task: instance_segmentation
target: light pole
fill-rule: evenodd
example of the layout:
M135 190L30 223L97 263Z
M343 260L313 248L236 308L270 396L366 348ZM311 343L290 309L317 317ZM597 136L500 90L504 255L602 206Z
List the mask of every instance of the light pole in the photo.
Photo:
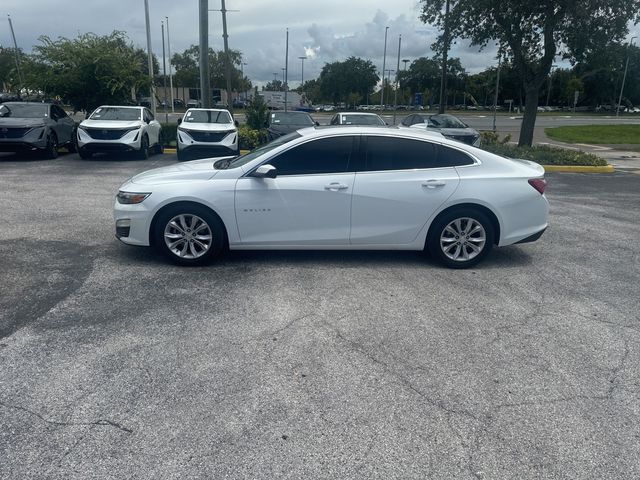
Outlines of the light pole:
M384 51L383 57L382 80L382 84L380 100L380 105L382 111L384 104L384 82L386 63L387 36L389 27L387 25L385 28Z
M499 89L500 74L501 64L501 53L498 49L498 67L497 72L496 89L494 98L493 119L493 132L496 133L496 123L497 105Z
M169 60L169 77L171 94L170 96L172 113L175 113L174 99L173 88L172 75L171 56L170 41L169 22L168 17L165 17L166 21L167 39L167 44Z
M247 93L246 89L244 89L244 78L245 80L244 73L244 68L242 68L248 64L244 62L243 63L242 58L240 63L241 69L241 74L242 78L241 81L242 83L241 84L244 90L244 101L246 102L247 98Z
M199 0L199 58L200 78L201 100L201 106L204 108L211 108L211 97L209 73L209 58L208 53L209 49L208 36L208 0Z
M23 88L23 79L20 65L20 61L19 52L14 31L11 18L8 14L8 20L9 24L14 45L15 60L18 77L20 84L19 90L18 92L18 96L21 97L21 92Z
M301 60L301 92L304 93L303 91L304 79L304 60L308 59L307 58L306 56L300 56L297 58Z
M153 81L153 66L151 44L151 38L149 17L149 13L148 0L145 0L144 4L145 8L146 33L147 39L148 66L150 82L150 89L151 105L152 112L155 118L156 112L155 88ZM204 1L206 4L206 0L199 0L202 2Z
M616 111L616 117L618 117L621 104L622 97L624 89L626 78L629 62L630 52L630 48L634 39L638 37L634 36L630 40L628 44L627 51L627 56L624 73L620 92L619 99Z
M164 22L161 21L162 39L163 66L163 87L164 95L163 95L165 119L165 123L168 123L167 98L167 94L166 90L167 86L166 71L165 43L164 28Z
M289 32L287 27L286 32L286 39L285 62L285 69L284 92L284 99L285 103L284 108L286 113L288 109L287 95L288 71L288 62L289 40Z
M402 38L401 34L399 35L398 46L397 66L396 73L395 82L394 103L393 126L396 122L397 98L399 86L400 61L401 47L401 42Z
M553 68L555 68L558 66L556 65L552 65L550 69L549 78L548 92L547 93L546 107L549 107L551 90L552 86L552 76Z

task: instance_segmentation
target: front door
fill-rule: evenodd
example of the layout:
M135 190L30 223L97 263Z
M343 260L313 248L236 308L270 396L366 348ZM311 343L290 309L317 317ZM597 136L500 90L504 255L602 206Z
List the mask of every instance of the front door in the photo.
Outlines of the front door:
M351 197L355 174L353 170L353 151L359 137L350 135L312 140L281 153L266 161L277 169L277 178L254 178L250 176L242 177L237 181L235 203L237 222L242 245L266 246L347 245L349 240Z

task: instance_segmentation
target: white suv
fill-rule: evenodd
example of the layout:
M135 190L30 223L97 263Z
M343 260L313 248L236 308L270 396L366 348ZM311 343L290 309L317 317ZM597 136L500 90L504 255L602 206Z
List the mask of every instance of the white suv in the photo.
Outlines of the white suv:
M234 121L228 110L222 109L208 109L192 108L186 111L183 118L178 120L177 139L177 155L179 161L194 158L235 155L239 155L239 137L237 129L238 122Z
M93 111L89 118L80 123L77 134L77 144L78 152L81 158L87 159L97 152L136 152L139 158L147 159L152 149L156 153L162 153L163 149L161 138L161 126L148 108L136 106L101 106Z

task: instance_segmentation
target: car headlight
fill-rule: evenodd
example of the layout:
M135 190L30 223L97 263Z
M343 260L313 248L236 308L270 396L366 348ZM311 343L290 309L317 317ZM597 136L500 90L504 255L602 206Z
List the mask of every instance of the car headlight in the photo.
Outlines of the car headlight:
M118 203L123 204L138 204L144 201L152 193L136 193L119 191L116 197Z

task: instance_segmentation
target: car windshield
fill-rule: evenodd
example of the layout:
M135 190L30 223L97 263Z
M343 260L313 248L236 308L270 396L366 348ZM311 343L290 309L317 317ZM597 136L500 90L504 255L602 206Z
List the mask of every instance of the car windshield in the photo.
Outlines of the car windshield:
M223 124L227 124L232 122L230 115L227 111L196 110L189 110L185 115L184 122L191 123L206 123Z
M434 115L425 120L431 126L438 128L467 128L465 124L455 117L450 115L442 114L444 115Z
M385 125L385 123L379 116L375 115L366 115L351 114L347 115L342 115L342 119L341 123L347 125Z
M214 168L219 169L237 168L253 160L261 155L274 149L290 141L302 136L296 132L292 132L292 133L282 136L244 155L235 158L231 160L221 160L214 163Z
M271 124L280 125L294 125L313 126L314 122L312 118L307 114L287 113L271 113Z
M90 117L91 120L119 120L132 121L141 120L141 114L142 110L138 108L112 107L100 107L94 111Z
M49 106L44 104L31 104L9 103L0 104L0 117L7 118L5 117L22 118L47 118L48 116Z

